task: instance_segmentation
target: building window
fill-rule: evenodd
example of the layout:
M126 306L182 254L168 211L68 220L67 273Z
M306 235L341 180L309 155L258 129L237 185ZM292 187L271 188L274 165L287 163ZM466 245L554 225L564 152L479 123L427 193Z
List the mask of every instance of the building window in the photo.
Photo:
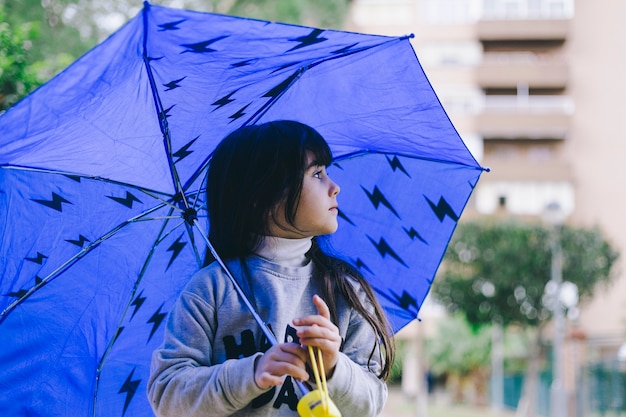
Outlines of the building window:
M414 0L361 0L359 1L354 1L354 5L352 14L352 18L357 25L366 27L375 26L396 26L409 25L414 22L415 8Z
M419 12L420 20L427 23L448 24L455 24L475 22L480 16L481 4L481 0L419 0Z
M564 19L573 17L574 11L574 0L484 0L482 4L482 18L489 19Z
M481 183L476 189L474 198L477 211L482 214L493 214L505 208L508 213L515 215L530 215L534 216L541 215L547 204L555 201L559 203L565 214L570 215L574 209L574 188L568 181L497 181Z
M467 67L472 67L480 64L483 58L483 48L479 41L455 41L453 42L432 42L424 43L415 48L419 59L424 67L450 66Z

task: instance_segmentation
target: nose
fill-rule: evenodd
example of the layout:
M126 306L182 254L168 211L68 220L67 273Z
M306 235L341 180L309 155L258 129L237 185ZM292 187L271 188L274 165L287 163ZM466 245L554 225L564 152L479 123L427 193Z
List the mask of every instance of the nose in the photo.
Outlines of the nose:
M338 184L332 180L330 180L331 184L330 185L330 194L331 196L335 196L340 193L340 188Z

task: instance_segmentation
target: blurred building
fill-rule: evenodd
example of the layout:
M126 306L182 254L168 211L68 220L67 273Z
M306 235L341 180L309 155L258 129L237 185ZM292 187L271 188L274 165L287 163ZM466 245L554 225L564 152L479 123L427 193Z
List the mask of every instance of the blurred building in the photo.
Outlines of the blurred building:
M626 198L626 187L621 182L626 176L626 136L622 124L626 119L626 23L626 2L617 0L353 0L349 29L361 32L394 35L414 34L413 45L426 73L458 131L478 160L492 171L483 175L466 212L467 216L503 213L514 216L540 216L548 203L558 202L567 216L567 222L584 227L598 226L626 259L626 222L622 213ZM614 285L597 291L593 301L581 306L575 340L584 339L586 359L590 361L617 357L618 348L626 341L626 269L618 264L619 275Z

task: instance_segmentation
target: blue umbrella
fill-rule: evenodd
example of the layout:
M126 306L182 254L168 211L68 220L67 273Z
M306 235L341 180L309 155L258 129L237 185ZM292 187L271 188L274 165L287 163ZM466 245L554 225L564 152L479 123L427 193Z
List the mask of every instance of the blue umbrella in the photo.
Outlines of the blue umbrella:
M204 183L212 149L229 132L240 126L278 119L293 119L313 126L328 140L336 159L328 171L341 186L339 231L327 239L327 244L355 264L371 282L396 331L417 317L455 226L483 170L468 151L434 93L406 37L388 37L327 30L167 8L146 3L142 12L125 26L0 117L0 364L0 409L7 415L103 416L148 415L152 413L144 393L152 350L161 342L164 319L182 287L205 260L207 221Z

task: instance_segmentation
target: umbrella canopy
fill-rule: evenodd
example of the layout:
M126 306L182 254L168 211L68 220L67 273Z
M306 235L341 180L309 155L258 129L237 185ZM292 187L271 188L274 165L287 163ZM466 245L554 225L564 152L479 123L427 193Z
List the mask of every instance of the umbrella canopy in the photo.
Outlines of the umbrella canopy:
M207 246L202 238L208 229L204 183L212 150L225 135L239 126L279 119L292 119L311 125L328 140L336 160L328 171L341 186L339 231L327 240L329 245L356 265L371 282L396 331L416 317L458 220L483 170L470 154L445 113L420 66L407 37L388 37L327 30L146 5L140 15L0 117L0 316L0 408L8 415L152 415L145 393L151 352L160 343L165 316L190 276L202 266Z

